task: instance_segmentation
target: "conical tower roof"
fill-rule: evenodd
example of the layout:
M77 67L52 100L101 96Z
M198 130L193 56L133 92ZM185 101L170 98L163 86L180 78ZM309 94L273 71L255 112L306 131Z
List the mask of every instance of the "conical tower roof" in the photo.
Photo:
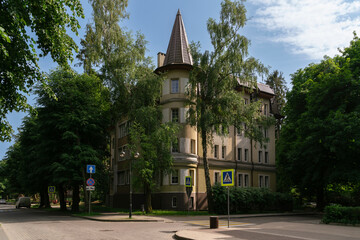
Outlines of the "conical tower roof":
M163 66L171 65L176 64L185 64L192 65L193 63L192 58L190 52L187 36L182 18L180 11L181 10L178 10L173 27L164 62Z

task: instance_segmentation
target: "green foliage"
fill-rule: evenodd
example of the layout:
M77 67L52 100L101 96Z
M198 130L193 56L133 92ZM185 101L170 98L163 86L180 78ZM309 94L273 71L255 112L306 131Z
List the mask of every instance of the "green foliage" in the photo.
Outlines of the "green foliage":
M292 186L297 187L303 195L312 196L316 195L319 208L323 207L324 193L327 184L358 184L360 180L360 164L357 160L360 153L360 98L359 60L360 52L360 41L356 34L349 47L341 51L341 55L331 58L326 57L320 64L312 64L304 69L300 69L292 75L293 88L287 95L287 104L285 108L286 117L282 130L282 135L277 146L277 159L279 178L279 187L285 190Z
M59 1L48 1L44 0L30 1L5 0L0 2L0 57L1 61L0 68L0 78L1 82L0 91L0 141L10 140L12 130L10 125L6 119L6 114L13 111L26 111L30 107L27 103L26 95L31 91L36 82L47 83L38 66L38 58L50 54L53 60L62 66L68 66L68 60L72 60L72 52L77 50L77 46L67 33L67 28L77 34L77 30L80 26L76 18L79 17L84 17L82 8L79 0ZM40 50L39 57L36 52L36 49ZM30 32L36 36L31 38Z
M274 91L275 97L274 101L272 103L272 110L276 118L275 131L276 140L277 139L279 139L280 135L281 126L283 121L284 112L284 108L286 103L286 93L288 92L288 88L286 87L286 83L282 72L277 72L279 71L275 70L267 78L265 83L271 87Z
M98 182L106 185L104 186L96 185L106 193L108 189L107 176L109 169L103 162L108 155L107 142L107 129L110 123L109 113L110 109L109 92L97 77L84 74L80 75L68 70L58 70L51 73L49 77L49 84L57 99L48 97L47 90L40 86L37 91L39 96L38 101L37 116L31 115L25 118L16 143L8 152L5 161L7 172L7 177L13 190L26 193L33 193L47 191L47 185L61 186L67 188L81 185L85 179L84 173L86 164L97 164L97 172L95 177L106 178Z
M333 206L329 206L325 207L325 213L323 217L322 222L327 223L325 224L331 223L335 223L350 224L354 225L356 224L360 224L360 207L343 207L340 205L331 205Z
M292 211L293 205L293 200L291 195L282 193L273 192L268 189L262 188L246 188L230 187L230 214L254 212L275 211ZM219 185L213 186L214 205L214 209L217 214L227 214L227 188Z
M132 123L130 130L130 148L133 153L140 151L140 157L135 161L134 166L136 173L136 177L139 183L144 186L146 196L147 196L146 204L147 212L152 212L151 195L151 191L155 189L162 174L171 172L172 168L173 159L170 151L172 143L176 140L179 126L170 122L168 123L162 123L162 117L161 108L157 102L160 97L163 78L155 74L149 68L140 68L141 73L136 84L132 87L130 95L129 119Z
M207 148L210 143L214 133L219 133L221 128L226 129L232 125L241 129L245 121L249 127L246 135L250 137L259 137L258 140L262 141L258 129L258 125L262 122L258 109L260 103L252 103L250 107L245 108L242 95L235 89L241 84L249 87L250 92L256 84L256 75L266 73L267 69L257 60L248 56L248 48L249 42L247 38L239 34L240 29L246 24L246 9L242 2L226 0L221 3L221 9L220 18L218 22L211 18L207 21L207 27L214 51L200 52L200 43L192 43L190 47L193 60L193 69L190 73L189 86L187 92L188 100L187 105L189 108L187 119L191 126L195 126L200 133L202 140L203 155L207 192L207 196L210 213L212 210L212 195L207 157Z

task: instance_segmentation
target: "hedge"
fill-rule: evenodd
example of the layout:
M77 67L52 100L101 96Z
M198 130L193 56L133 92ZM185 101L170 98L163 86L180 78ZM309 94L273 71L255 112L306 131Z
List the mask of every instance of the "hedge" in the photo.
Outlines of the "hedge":
M344 207L340 205L334 205L330 206L325 207L325 213L323 217L322 222L327 223L325 224L332 223L353 224L353 225L358 224L360 224L360 207Z
M248 188L230 187L230 213L234 214L239 213L257 212L272 211L292 211L293 207L293 198L288 194L273 192L268 189L264 188ZM218 214L227 214L227 189L219 185L214 185L213 187L214 211Z

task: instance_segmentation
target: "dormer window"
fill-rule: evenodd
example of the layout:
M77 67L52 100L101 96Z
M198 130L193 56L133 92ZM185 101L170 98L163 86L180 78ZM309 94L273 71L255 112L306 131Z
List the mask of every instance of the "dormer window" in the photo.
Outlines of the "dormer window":
M171 93L179 93L179 79L171 79Z

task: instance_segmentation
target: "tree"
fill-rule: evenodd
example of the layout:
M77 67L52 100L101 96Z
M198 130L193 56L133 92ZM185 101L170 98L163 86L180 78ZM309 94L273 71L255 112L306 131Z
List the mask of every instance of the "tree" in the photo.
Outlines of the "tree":
M124 113L126 114L129 105L128 101L131 87L136 79L135 75L137 66L148 65L151 61L145 57L146 43L143 35L137 33L135 40L131 33L125 31L120 27L119 22L128 16L125 10L128 4L128 0L117 0L113 1L103 0L91 0L93 11L93 23L87 25L87 29L85 39L82 39L82 48L78 57L84 67L84 71L88 73L94 72L94 66L100 69L98 73L99 76L110 90L113 111L113 118L116 122Z
M70 185L73 192L73 198L72 211L79 211L79 188L82 184L85 189L85 168L87 164L94 164L98 166L98 170L105 169L101 167L104 159L108 156L107 141L107 132L110 122L109 114L110 108L109 94L108 89L104 87L100 79L96 77L85 74L80 75L68 70L58 70L51 73L49 77L49 85L52 89L57 99L48 98L46 91L42 88L38 89L39 98L38 102L39 126L41 137L41 151L38 158L48 159L50 155L52 159L49 169L52 177L52 183L58 186L60 196ZM99 175L107 173L96 171Z
M170 151L172 143L176 141L179 125L171 123L162 123L162 116L161 107L158 103L161 93L163 78L153 73L151 69L147 68L139 68L139 76L138 80L131 90L131 94L129 115L129 119L132 123L130 130L130 148L133 153L140 151L140 156L134 163L137 179L144 188L145 194L145 205L147 213L152 212L151 194L158 184L162 174L169 174L172 170L173 162L173 158Z
M247 90L252 91L256 84L256 74L260 74L266 72L266 68L257 60L251 57L247 58L249 42L247 38L239 34L239 30L246 24L246 10L244 5L238 1L233 2L225 0L221 5L220 19L218 23L213 19L208 20L207 27L213 48L212 52L206 51L203 53L199 52L200 44L191 43L191 51L194 62L189 81L190 86L187 93L189 100L187 104L189 106L188 117L188 121L191 126L196 126L202 140L203 156L207 193L208 207L211 213L213 209L212 198L212 193L210 181L209 166L207 158L207 148L214 133L219 133L220 128L227 129L230 125L234 125L238 128L242 129L242 123L261 115L256 113L259 108L259 103L252 103L251 107L245 108L241 94L236 89L239 85L248 86ZM261 123L255 120L248 123L258 124ZM259 129L255 127L251 129Z
M331 58L327 57L318 64L311 64L304 69L300 69L292 75L293 88L287 95L288 100L285 108L286 118L283 126L282 135L279 141L278 156L278 169L281 176L281 184L284 189L296 186L304 196L316 196L318 209L322 209L325 203L325 189L330 184L352 184L356 185L359 181L360 165L356 160L360 153L360 128L359 124L360 118L360 81L359 77L360 67L359 61L360 51L360 39L355 35L348 48L340 51L341 55Z
M11 126L6 119L6 114L13 111L26 111L30 107L27 103L26 95L30 93L35 83L39 82L46 85L45 79L40 70L38 64L39 57L45 56L50 54L53 60L62 66L68 66L68 60L72 60L72 50L78 51L75 43L67 33L67 28L77 34L77 29L80 27L76 17L84 17L82 8L79 0L59 1L48 1L44 0L34 1L26 1L4 0L0 2L0 57L1 61L0 70L0 141L10 140L12 130ZM38 57L36 51L36 46L41 52Z
M284 112L284 108L286 103L286 93L288 92L288 88L286 87L286 83L282 72L275 70L267 78L265 83L268 85L274 90L275 96L272 103L272 109L276 119L275 129L275 133L276 139L279 139L280 135L281 127L281 125L283 121Z

